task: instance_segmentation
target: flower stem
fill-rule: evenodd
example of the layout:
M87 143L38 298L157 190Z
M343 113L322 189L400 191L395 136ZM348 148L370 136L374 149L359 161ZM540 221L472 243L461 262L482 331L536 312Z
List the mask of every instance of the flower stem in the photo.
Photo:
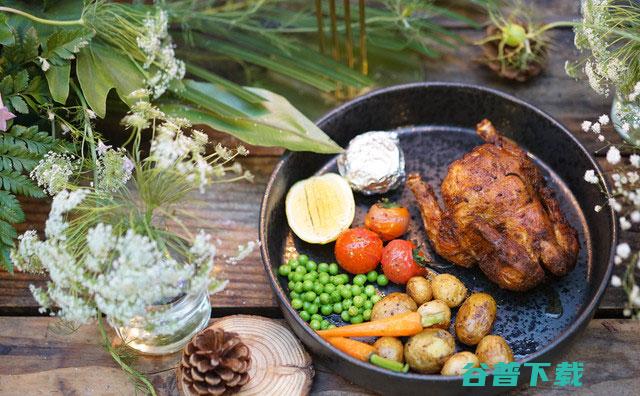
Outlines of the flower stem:
M149 393L154 396L158 396L157 395L153 386L145 376L125 363L116 352L111 345L110 340L106 332L100 312L97 316L98 327L103 340L103 344L114 360L118 363L122 370L123 370L137 380L141 381L146 387Z
M57 20L53 20L41 18L20 10L8 7L0 6L0 12L4 12L11 13L25 17L33 21L41 24L61 26L67 26L84 25L85 21L81 18L77 20L67 20L63 21Z

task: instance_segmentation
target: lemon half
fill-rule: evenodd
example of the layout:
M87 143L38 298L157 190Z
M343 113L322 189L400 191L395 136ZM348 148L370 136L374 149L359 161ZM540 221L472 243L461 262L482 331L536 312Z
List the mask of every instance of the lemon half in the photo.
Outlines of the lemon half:
M336 240L339 234L350 226L355 216L355 203L352 191L347 181L339 175L334 173L328 173L324 175L312 177L298 182L292 186L287 194L285 203L287 220L290 227L295 234L305 242L317 244L325 244Z

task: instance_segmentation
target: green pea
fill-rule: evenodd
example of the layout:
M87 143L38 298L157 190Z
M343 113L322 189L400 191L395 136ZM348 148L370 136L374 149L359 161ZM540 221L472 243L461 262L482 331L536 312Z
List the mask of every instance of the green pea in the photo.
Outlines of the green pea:
M306 311L313 315L314 313L315 315L318 311L318 305L316 304L310 304L310 305Z
M367 321L370 320L372 311L370 310L372 309L365 309L362 314L363 320Z
M363 321L363 316L358 314L359 315L352 316L350 322L351 324L355 324L362 323Z
M295 270L296 273L299 273L303 275L307 273L307 271L305 267L303 266L298 266Z
M338 285L343 285L347 283L348 283L348 276L346 277L340 276L345 274L343 274L339 275L336 275L333 282L334 283Z
M314 277L311 273L306 273L305 275L304 273L303 280L307 281L306 280L314 281L315 280Z
M315 261L309 260L305 265L307 271L316 271L317 269L317 264Z
M359 312L358 308L352 305L353 306L349 307L348 312L351 317L355 316L359 314Z
M334 304L333 305L333 312L337 314L339 314L343 311L343 307L342 303L338 302Z
M372 283L376 282L378 275L377 271L373 270L374 271L370 271L367 275L367 280Z
M340 292L337 291L337 290L330 293L331 301L335 303L340 302L342 299Z
M318 295L314 300L313 303L317 305L321 304L320 303L320 299Z
M363 307L365 310L369 310L372 309L374 304L369 300L367 300L366 302L365 300Z
M293 270L299 266L299 263L297 259L295 258L290 258L287 263L291 268Z
M299 313L302 320L306 321L304 322L309 322L310 318L310 314L306 311L305 312L304 310Z
M353 304L352 299L346 299L342 301L343 309L349 309Z
M318 276L318 280L321 284L325 285L329 283L330 281L330 276L328 273L324 272L320 272Z
M309 291L313 289L313 282L310 280L306 280L302 283L303 287L304 292L305 291Z
M306 265L309 259L307 255L306 255L303 254L298 256L298 262L303 265Z
M366 283L367 279L366 275L362 274L357 274L353 279L353 283L356 285L362 286Z
M297 293L301 293L306 290L304 290L304 286L303 282L300 281L296 282L295 281L294 290Z
M349 313L345 310L341 312L341 319L345 322L349 322L351 318L349 314Z
M295 272L293 268L292 267L288 275L287 276L288 280L291 281L292 281L295 274Z
M348 299L352 297L352 292L349 288L344 288L341 292L340 291L341 295L344 299Z
M313 287L313 291L317 293L315 294L320 294L324 292L324 287L321 283L317 282L315 282Z
M319 330L321 326L321 322L317 320L311 320L310 324L311 328L315 330Z
M331 314L333 311L333 306L331 305L322 305L320 309L321 314L326 316Z
M290 280L287 284L287 286L289 290L293 290L294 286L295 286L295 282L291 281Z
M337 327L337 326L333 324L328 324L330 325L326 328L328 329L332 329Z
M324 290L325 292L330 294L336 290L336 286L335 285L331 283L328 283L324 285Z
M281 276L288 276L291 270L291 268L289 265L285 264L279 267L278 271Z
M329 328L330 324L330 322L326 320L322 320L321 325L322 326L320 326L322 330L325 330Z
M303 274L299 273L300 272L296 272L291 276L292 281L296 282L300 282L303 281Z
M382 299L383 298L379 295L377 294L373 296L372 296L370 300L374 305Z
M340 274L339 276L342 278L343 284L347 284L349 281L349 276L346 274Z
M332 263L330 264L329 265L329 273L332 275L337 275L339 272L339 268L337 264L336 263Z
M365 302L365 298L361 295L357 295L353 297L353 304L354 306L359 308L363 306Z
M311 315L311 320L315 320L322 321L323 319L321 315L320 317L320 315L316 313Z
M318 264L318 272L323 273L328 273L329 269L329 265L326 263L323 262Z
M389 282L388 278L383 274L382 274L378 276L377 280L377 284L380 286L386 286Z
M376 294L376 288L372 285L368 285L364 287L364 292L367 297L370 297Z
M295 298L291 300L291 304L294 309L299 310L303 307L303 302L302 300L298 298Z
M314 301L316 297L316 293L312 291L307 291L304 295L304 300L307 301L312 302Z
M311 304L311 302L305 301L303 298L303 310L306 311L307 311L309 307Z
M291 291L289 295L291 299L300 298L300 294L294 291Z
M340 293L346 286L347 285L340 284L339 283L336 287L336 288Z
M364 289L360 286L358 285L354 285L351 287L351 291L354 296L362 294L363 290Z

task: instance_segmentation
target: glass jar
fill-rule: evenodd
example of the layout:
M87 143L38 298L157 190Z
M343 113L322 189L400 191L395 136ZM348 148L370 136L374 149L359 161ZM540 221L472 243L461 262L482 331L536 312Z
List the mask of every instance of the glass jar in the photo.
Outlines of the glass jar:
M211 308L208 291L206 289L196 294L186 294L178 297L169 303L154 305L147 308L148 312L153 312L147 319L137 318L132 319L127 327L120 326L115 328L118 335L128 346L144 354L157 355L169 354L181 350L197 332L203 329L208 325L211 313Z
M611 112L611 119L616 130L624 140L633 145L640 145L640 105L639 101L627 101L621 94L616 93L613 100Z

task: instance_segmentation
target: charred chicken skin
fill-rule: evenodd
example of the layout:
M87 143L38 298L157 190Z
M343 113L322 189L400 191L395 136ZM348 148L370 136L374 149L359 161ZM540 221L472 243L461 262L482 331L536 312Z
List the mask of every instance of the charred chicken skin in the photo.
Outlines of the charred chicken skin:
M440 205L432 187L423 181L418 173L409 175L407 184L415 196L429 240L439 255L459 266L472 267L477 263L489 279L505 289L516 291L526 291L541 283L545 276L545 270L556 276L563 276L572 270L575 265L579 248L577 233L568 223L561 211L552 191L547 185L539 169L516 143L500 135L489 121L485 119L477 125L477 133L486 143L476 148L451 164L441 186L444 209Z

